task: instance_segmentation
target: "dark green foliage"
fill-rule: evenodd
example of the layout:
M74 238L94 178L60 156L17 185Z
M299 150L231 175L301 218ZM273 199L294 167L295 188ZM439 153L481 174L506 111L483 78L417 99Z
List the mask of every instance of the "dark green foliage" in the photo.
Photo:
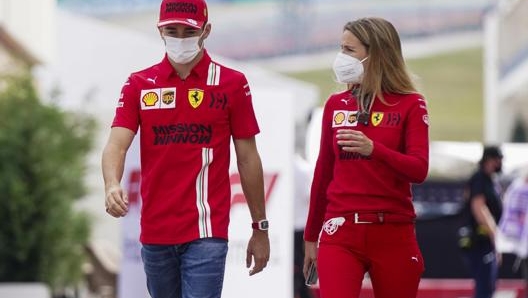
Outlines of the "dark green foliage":
M81 266L84 259L83 245L87 242L89 231L88 217L84 214L74 211L73 202L85 194L84 179L86 155L91 148L95 122L90 117L65 112L56 107L41 103L29 76L0 78L0 282L45 282L54 288L75 284L81 276Z

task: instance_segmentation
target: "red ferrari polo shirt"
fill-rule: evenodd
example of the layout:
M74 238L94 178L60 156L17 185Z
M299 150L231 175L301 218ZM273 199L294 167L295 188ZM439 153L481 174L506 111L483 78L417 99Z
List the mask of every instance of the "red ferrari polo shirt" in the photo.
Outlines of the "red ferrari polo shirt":
M251 92L246 77L242 73L213 62L205 50L203 57L185 80L180 79L166 56L160 63L130 75L123 87L112 126L124 127L136 132L140 128L141 174L141 189L142 201L140 242L147 244L176 244L188 242L199 238L218 237L227 239L231 196L229 178L230 138L249 138L255 136L259 131L252 104Z

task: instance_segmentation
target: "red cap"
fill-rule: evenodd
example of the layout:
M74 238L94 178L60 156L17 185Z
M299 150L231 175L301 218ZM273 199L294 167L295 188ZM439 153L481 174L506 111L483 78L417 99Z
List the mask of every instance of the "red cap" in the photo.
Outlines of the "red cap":
M208 19L207 6L205 0L163 0L160 7L160 12L158 26L159 27L177 23L187 25L196 28L201 28Z

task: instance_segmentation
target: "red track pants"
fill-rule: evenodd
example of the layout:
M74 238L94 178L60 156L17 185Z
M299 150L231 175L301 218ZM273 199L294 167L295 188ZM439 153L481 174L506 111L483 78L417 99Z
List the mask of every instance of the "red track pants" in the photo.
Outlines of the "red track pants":
M319 245L317 265L319 277L319 283L321 298L358 298L365 273L369 273L376 298L416 298L420 277L424 270L424 265L422 256L416 240L414 223L395 223L355 224L352 220L347 220L334 231L322 231Z

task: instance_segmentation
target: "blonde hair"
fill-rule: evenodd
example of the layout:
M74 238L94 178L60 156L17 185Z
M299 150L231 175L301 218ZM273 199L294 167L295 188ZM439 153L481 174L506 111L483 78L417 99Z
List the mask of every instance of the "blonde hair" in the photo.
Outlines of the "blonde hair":
M375 95L379 97L383 103L387 104L384 99L383 92L406 94L417 92L405 64L402 53L400 38L394 26L387 20L380 18L362 18L354 21L349 22L344 26L344 30L350 31L365 46L368 56L368 61L359 91L359 98L363 98Z

